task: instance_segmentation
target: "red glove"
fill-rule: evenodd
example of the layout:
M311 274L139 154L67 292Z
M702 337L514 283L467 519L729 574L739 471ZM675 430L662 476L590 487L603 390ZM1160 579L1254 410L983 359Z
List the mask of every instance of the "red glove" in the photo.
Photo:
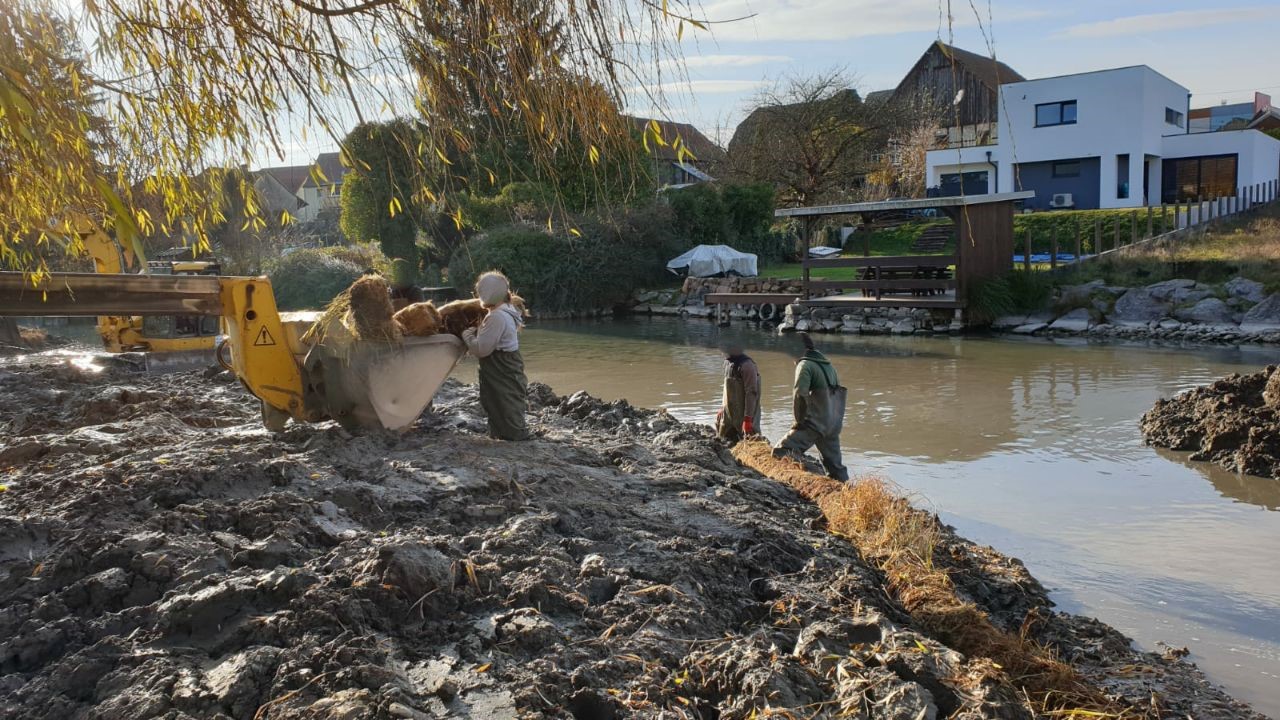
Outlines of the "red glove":
M743 421L742 428L744 435L750 435L754 434L754 427L753 418L750 416L745 416Z

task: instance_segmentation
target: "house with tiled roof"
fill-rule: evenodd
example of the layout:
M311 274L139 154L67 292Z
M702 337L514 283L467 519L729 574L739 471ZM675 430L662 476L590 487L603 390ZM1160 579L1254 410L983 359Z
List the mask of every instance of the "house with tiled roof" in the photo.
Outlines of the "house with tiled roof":
M665 144L649 143L650 158L653 164L653 172L659 186L681 186L712 181L725 157L725 151L717 145L692 124L640 117L629 117L637 132L643 134L652 122L657 124ZM678 137L680 146L688 149L688 154L681 155L675 142Z
M349 169L343 165L338 152L326 152L318 155L314 164L307 167L306 177L298 189L296 194L305 203L299 211L299 219L305 222L314 220L322 210L339 207L342 182Z

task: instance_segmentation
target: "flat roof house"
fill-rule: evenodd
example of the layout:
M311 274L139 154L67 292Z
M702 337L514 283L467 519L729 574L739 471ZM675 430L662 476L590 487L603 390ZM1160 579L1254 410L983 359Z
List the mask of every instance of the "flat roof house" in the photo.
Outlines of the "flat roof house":
M1037 196L1024 205L1033 209L1071 208L1082 209L1138 207L1237 194L1247 186L1271 182L1280 177L1280 141L1254 129L1188 134L1189 90L1144 65L1003 84L997 145L930 151L927 155L927 183L933 193L945 196L1033 190Z

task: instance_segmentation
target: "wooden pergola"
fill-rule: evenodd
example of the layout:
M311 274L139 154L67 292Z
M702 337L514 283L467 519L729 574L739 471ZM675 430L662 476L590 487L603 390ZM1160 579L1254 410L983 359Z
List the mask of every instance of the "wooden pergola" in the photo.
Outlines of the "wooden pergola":
M967 292L976 283L1001 276L1012 270L1014 245L1013 220L1017 202L1034 197L1033 191L994 194L901 200L780 209L775 212L775 218L796 218L802 221L803 256L802 297L783 294L719 293L706 296L707 304L740 305L799 302L812 307L895 307L963 309ZM809 256L814 226L822 218L843 215L867 216L890 211L920 211L934 208L955 222L957 242L954 255L871 256L869 246L860 257L813 258ZM813 279L813 272L834 268L861 268L858 279L844 280Z

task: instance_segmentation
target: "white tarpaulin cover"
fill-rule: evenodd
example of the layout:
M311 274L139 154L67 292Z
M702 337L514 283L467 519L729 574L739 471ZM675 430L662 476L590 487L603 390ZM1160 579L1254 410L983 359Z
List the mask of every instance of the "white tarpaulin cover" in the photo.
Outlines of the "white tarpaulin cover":
M708 277L722 273L733 272L746 277L753 277L757 275L757 255L739 252L726 245L699 245L670 261L666 266L675 273L687 268L688 275L695 277Z
M820 246L809 248L809 256L813 258L827 258L839 256L842 251L838 248Z

